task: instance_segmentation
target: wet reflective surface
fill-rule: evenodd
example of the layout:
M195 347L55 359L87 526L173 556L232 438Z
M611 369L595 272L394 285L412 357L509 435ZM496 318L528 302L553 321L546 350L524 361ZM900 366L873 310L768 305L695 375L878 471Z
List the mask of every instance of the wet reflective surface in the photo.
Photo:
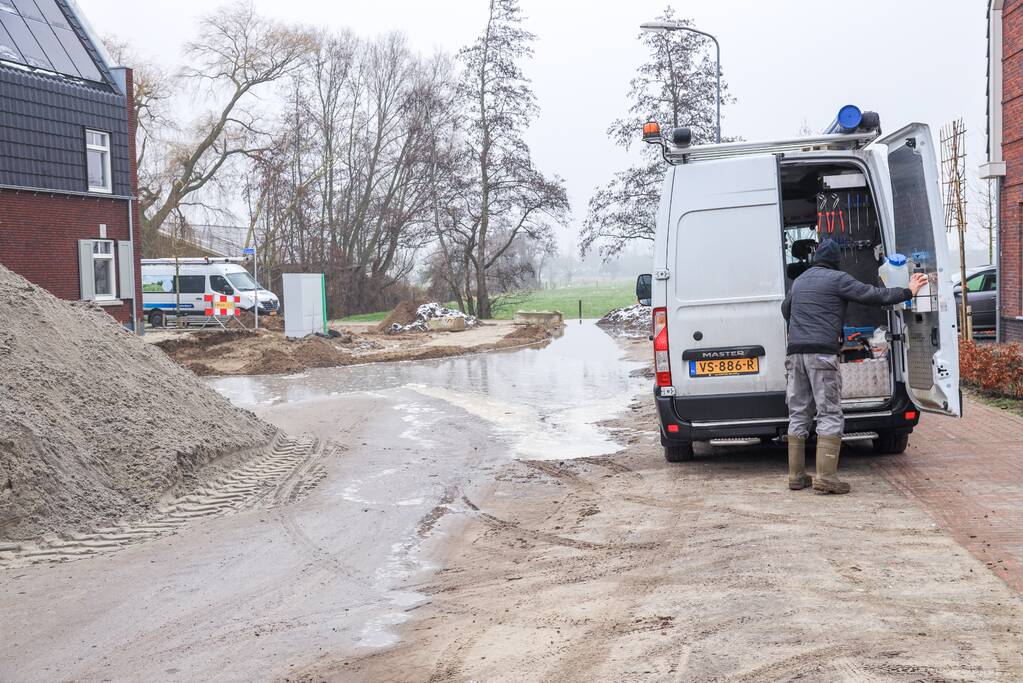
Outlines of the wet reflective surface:
M221 378L211 385L289 434L315 437L327 445L308 459L282 470L284 484L259 489L260 503L235 514L198 519L167 536L117 552L59 566L38 565L21 569L0 587L8 621L20 625L15 637L0 643L0 671L17 653L18 670L3 680L231 680L295 680L295 672L327 653L339 657L393 645L400 638L398 627L432 598L422 588L445 563L465 524L476 517L512 457L558 459L615 452L621 447L599 422L618 413L650 380L629 376L640 364L624 361L617 342L591 323L571 322L564 336L544 347L435 360L313 370L294 376Z
M619 447L595 424L616 415L648 381L629 376L641 364L624 361L620 347L591 321L569 322L564 335L543 348L481 354L428 361L403 362L311 370L295 375L256 377L228 377L211 380L211 385L240 406L252 408L312 402L360 393L400 401L394 406L406 426L401 435L435 446L444 440L432 431L438 402L461 410L489 425L494 434L509 444L517 458L564 458L611 453Z

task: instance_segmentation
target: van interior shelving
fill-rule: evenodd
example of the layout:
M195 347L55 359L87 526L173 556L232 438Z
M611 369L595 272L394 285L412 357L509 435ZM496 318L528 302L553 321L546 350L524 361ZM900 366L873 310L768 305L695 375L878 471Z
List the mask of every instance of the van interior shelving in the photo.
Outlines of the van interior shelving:
M802 163L782 163L780 170L782 203L783 243L786 294L796 278L811 267L814 250L822 239L830 238L842 245L841 269L867 285L882 286L878 274L878 263L886 252L876 210L876 202L862 169L850 163ZM884 308L849 302L846 312L841 360L843 364L868 362L879 367L843 367L843 398L846 409L868 408L891 397L894 386L890 351L872 352L869 341L877 330L892 331L894 322L892 313Z

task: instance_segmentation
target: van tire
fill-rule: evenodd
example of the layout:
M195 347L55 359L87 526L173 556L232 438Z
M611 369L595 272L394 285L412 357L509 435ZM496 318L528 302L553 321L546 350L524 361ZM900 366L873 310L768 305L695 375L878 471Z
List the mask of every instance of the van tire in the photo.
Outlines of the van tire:
M667 462L675 463L689 461L694 458L694 451L692 442L676 442L669 445L664 446L664 455Z
M159 309L155 309L149 314L148 319L149 325L152 327L163 327L165 323L165 317L163 312Z
M901 454L907 449L909 438L909 433L881 432L877 438L873 440L873 445L875 453L885 455L892 455Z

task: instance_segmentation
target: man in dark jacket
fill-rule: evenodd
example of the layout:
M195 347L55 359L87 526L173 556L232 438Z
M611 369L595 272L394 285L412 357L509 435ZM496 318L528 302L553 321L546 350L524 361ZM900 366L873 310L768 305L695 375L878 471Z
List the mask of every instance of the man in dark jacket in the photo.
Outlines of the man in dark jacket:
M849 301L871 306L893 305L911 299L927 282L926 275L913 274L908 288L883 288L867 285L839 269L841 246L827 238L817 248L812 267L797 278L782 305L782 312L788 324L788 339L786 364L787 382L786 399L789 410L788 446L789 452L789 489L798 490L811 485L816 491L824 493L849 493L850 486L836 477L844 423L841 402L842 387L839 358L846 307ZM805 471L805 443L816 412L817 425L817 476L813 480Z

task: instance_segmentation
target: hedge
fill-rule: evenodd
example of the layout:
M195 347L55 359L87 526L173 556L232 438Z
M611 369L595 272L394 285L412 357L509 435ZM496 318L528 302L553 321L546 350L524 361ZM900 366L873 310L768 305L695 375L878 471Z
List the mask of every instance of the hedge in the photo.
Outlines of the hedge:
M990 395L1023 400L1023 347L1019 343L1003 344L981 344L960 341L960 371L962 383Z

